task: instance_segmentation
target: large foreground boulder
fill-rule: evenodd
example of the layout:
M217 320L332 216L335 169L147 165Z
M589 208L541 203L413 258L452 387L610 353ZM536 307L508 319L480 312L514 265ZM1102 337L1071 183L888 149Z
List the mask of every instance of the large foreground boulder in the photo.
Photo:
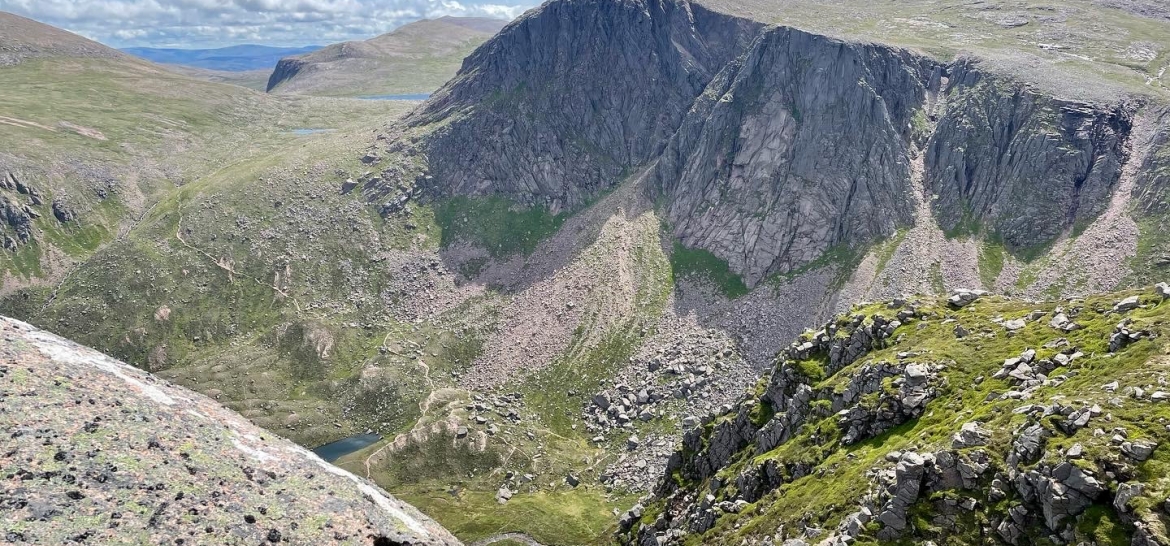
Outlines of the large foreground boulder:
M434 521L365 480L327 463L309 451L256 426L207 397L181 388L95 351L14 320L0 317L0 504L0 542L46 544L72 543L231 544L290 543L294 544L439 545L460 543Z

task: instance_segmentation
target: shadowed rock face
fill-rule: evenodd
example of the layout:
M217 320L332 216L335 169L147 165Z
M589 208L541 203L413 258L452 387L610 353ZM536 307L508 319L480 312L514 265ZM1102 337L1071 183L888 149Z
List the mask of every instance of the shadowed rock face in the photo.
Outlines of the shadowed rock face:
M266 92L270 92L282 83L295 77L310 63L303 59L295 57L287 57L279 60L273 71L270 75L266 87Z
M555 210L579 208L600 192L618 182L623 173L654 158L677 127L693 101L721 68L741 53L761 25L713 13L692 4L667 0L573 0L549 3L513 23L468 58L458 76L408 122L417 126L442 120L449 123L424 143L439 193L478 194L499 193L526 204L543 204Z
M852 44L781 27L764 33L744 57L728 66L697 101L658 164L657 181L668 203L668 216L675 234L685 245L707 249L724 259L752 285L768 274L788 271L814 260L833 245L864 243L889 235L910 221L913 206L910 197L910 118L924 103L930 77L941 69L936 64L901 50L877 46Z
M190 543L407 544L443 545L460 543L440 526L371 483L327 463L301 447L261 429L206 397L170 384L102 354L14 320L0 317L0 427L6 439L0 458L0 511L7 515L0 529L4 542L57 544L73 540L94 543L171 543L180 538Z
M931 192L940 196L933 206L943 230L957 230L964 221L974 220L984 224L1011 248L1024 248L1049 242L1076 223L1094 218L1109 204L1109 197L1118 182L1126 155L1123 146L1131 128L1128 113L1119 106L1104 106L1058 100L1035 93L1022 85L983 74L968 62L960 62L953 68L945 94L947 104L925 149L926 182Z

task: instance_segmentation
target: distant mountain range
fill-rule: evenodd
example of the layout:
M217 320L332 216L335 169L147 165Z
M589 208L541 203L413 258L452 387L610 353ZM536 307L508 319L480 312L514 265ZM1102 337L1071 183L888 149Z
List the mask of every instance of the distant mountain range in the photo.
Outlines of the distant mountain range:
M271 69L284 57L309 53L322 49L323 46L313 45L294 48L287 48L256 45L239 45L213 49L184 49L139 47L122 49L121 51L153 62L180 65L222 71L243 71L263 69Z

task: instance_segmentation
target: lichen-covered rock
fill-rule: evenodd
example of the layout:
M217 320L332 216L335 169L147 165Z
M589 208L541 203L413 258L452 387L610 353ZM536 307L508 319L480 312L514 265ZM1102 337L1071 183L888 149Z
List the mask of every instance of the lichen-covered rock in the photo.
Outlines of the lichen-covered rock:
M890 490L890 499L877 519L885 526L881 538L888 539L895 538L906 526L907 511L918 499L926 469L927 460L917 453L907 452L902 455L895 468L895 480Z
M131 543L242 543L289 542L299 544L459 544L458 540L424 515L367 481L327 463L309 451L256 426L207 397L173 385L102 354L15 320L0 317L0 430L5 438L0 460L0 535L9 541L49 544L86 541L96 544Z
M956 289L948 299L948 304L956 308L961 308L969 305L988 293L983 290L961 289Z
M955 433L952 438L952 447L956 449L961 449L985 445L991 433L985 430L976 422L969 422L963 424L959 432Z
M654 498L642 502L656 517L653 522L632 520L616 537L625 544L681 544L687 542L777 544L796 538L822 545L880 542L1034 544L1046 540L1060 544L1089 543L1103 516L1136 544L1168 544L1160 518L1170 511L1164 488L1148 478L1148 466L1156 461L1167 430L1159 406L1167 400L1165 372L1151 372L1141 350L1164 354L1164 303L1147 303L1118 328L1142 327L1146 333L1125 351L1109 354L1102 347L1117 317L1112 307L1131 293L1095 296L1061 304L991 299L969 307L951 305L950 301L866 303L802 336L778 355L775 370L738 404L702 418L705 426L692 428L667 467ZM1041 321L1056 314L1079 319L1086 327L1072 332L1047 328ZM1008 317L1025 317L1026 329L1009 337L1001 327ZM958 316L972 329L967 339L950 335Z
M1054 467L1044 466L1018 474L1013 483L1021 498L1026 502L1040 505L1045 525L1052 531L1059 531L1066 521L1084 512L1106 490L1095 478L1071 463L1065 462Z

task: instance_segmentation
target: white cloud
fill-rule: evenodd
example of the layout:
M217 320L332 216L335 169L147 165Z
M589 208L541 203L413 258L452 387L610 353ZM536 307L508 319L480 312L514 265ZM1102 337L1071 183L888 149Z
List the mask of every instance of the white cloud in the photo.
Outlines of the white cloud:
M537 4L538 0L497 0L490 4L485 0L0 0L0 11L8 11L66 29L117 47L140 46L178 47L217 47L248 42L275 45L325 44L348 40L364 39L380 34L417 19L439 17L444 15L513 18Z

